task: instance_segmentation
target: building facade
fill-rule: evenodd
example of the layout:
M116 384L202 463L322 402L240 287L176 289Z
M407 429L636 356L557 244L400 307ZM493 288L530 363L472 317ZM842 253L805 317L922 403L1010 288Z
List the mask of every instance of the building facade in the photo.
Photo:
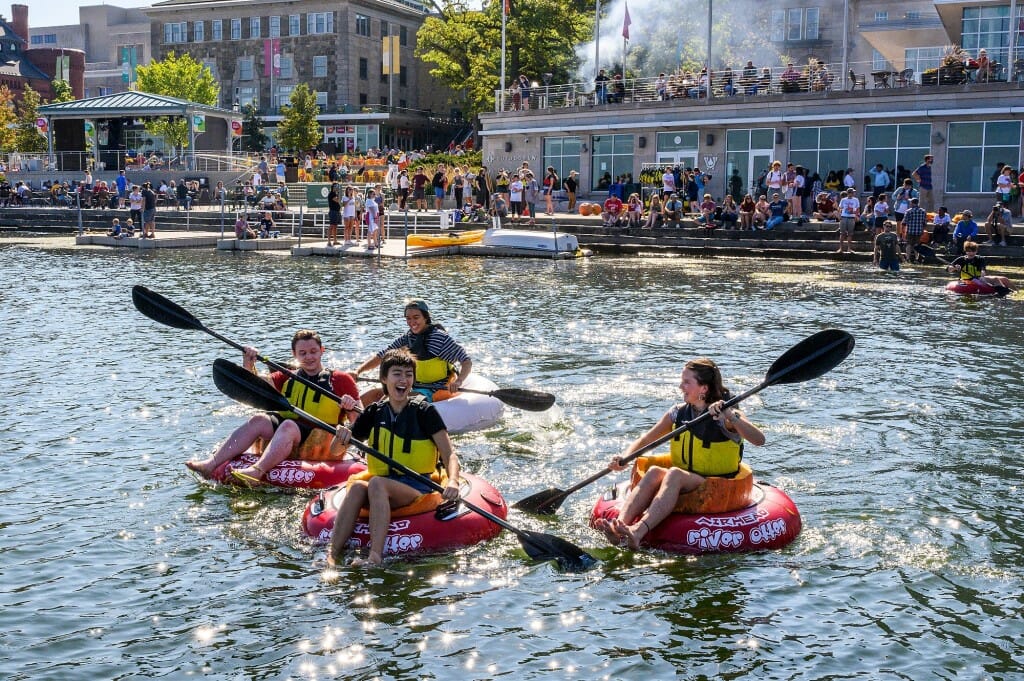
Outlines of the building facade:
M77 49L61 49L55 45L31 43L28 22L28 6L16 4L12 6L12 17L9 22L0 15L0 49L4 58L0 61L0 84L7 86L17 101L21 98L25 85L29 86L45 99L53 98L52 80L59 79L68 81L74 94L79 97L83 94L84 53Z
M893 2L849 2L849 38L823 30L807 32L807 6L765 10L788 23L772 36L779 39L779 53L805 67L796 90L780 89L777 70L771 87L754 94L737 79L734 93L725 91L721 72L716 72L711 96L660 98L653 83L630 84L621 98L598 98L591 82L545 89L527 111L500 111L482 116L484 163L494 171L528 161L535 167L554 166L562 177L578 169L582 188L602 195L608 179L627 174L639 180L644 169L676 165L701 168L713 176L708 191L720 198L738 182L743 193L756 191L758 178L774 159L801 165L825 180L830 172L852 168L859 190L871 189L867 171L878 163L901 179L917 168L926 154L934 155L935 199L954 208L990 209L994 194L992 177L999 162L1021 171L1021 136L1024 123L1024 69L1017 54L1022 38L1021 8L1008 2L900 2L900 16L893 16ZM985 47L996 64L984 79L969 63L938 68L950 45L962 45L972 59ZM844 2L831 2L811 18L842 28ZM815 82L806 66L812 58L825 62L833 80ZM796 42L805 53L796 58ZM851 71L856 79L837 77Z
M355 151L384 146L406 148L423 145L435 132L435 112L442 112L446 98L417 64L413 54L416 34L426 15L425 7L410 0L302 0L298 3L281 0L164 0L144 10L151 20L151 41L155 59L185 52L208 66L221 85L221 105L227 108L253 106L264 116L271 138L283 107L298 84L304 83L317 93L325 144L332 150ZM383 74L383 39L393 40L398 56L396 74Z

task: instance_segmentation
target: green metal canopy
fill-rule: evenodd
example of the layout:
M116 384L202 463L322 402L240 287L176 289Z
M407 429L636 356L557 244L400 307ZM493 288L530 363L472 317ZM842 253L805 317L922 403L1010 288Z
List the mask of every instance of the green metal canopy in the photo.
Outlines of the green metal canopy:
M241 114L230 110L157 94L131 91L72 101L43 105L38 107L39 115L52 119L139 117L160 116L188 116L197 112L229 120L242 121Z

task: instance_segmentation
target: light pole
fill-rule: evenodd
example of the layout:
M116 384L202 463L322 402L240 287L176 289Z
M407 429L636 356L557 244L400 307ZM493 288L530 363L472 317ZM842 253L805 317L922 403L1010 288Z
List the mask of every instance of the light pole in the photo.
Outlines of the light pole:
M549 88L553 75L550 71L542 74L542 78L545 88L544 104L543 108L549 108Z

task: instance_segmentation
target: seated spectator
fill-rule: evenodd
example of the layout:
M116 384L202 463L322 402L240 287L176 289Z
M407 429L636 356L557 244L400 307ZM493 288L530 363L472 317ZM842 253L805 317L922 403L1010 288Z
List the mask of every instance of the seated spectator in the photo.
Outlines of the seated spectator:
M872 196L868 196L866 199L860 215L860 222L871 232L873 238L874 223L875 219L874 206L876 199Z
M713 226L717 206L710 193L705 193L699 207L699 215L696 221L709 226Z
M659 101L664 101L668 98L667 91L667 84L664 73L660 73L655 83L655 89L656 99Z
M818 194L816 198L816 208L812 215L813 219L830 222L837 222L839 218L839 214L838 207L835 201L828 192L823 191Z
M659 194L656 192L651 195L649 206L649 213L648 218L643 227L649 229L658 228L662 226L664 219L662 202Z
M687 91L688 97L694 99L706 97L708 89L708 74L706 68L702 68L699 78L696 81Z
M785 211L788 207L788 202L782 198L779 193L773 193L771 202L769 205L770 216L766 221L764 229L769 230L773 229L789 219Z
M986 232L992 245L1001 246L1003 247L1007 246L1007 239L1011 232L1012 228L1012 216L1010 211L1004 207L1001 203L997 203L993 207L985 223Z
M754 230L754 218L756 207L756 203L751 194L745 194L738 208L739 222L740 228L746 230Z
M931 233L929 242L934 246L941 246L948 249L951 237L951 218L945 206L940 206L937 211L932 220L933 228Z
M626 90L622 75L618 73L614 75L609 87L608 97L608 101L614 103L620 103L624 102Z
M108 231L107 235L116 239L122 239L124 235L123 232L122 227L118 218L114 218L112 221L112 225L110 230Z
M620 225L623 218L624 203L616 196L613 195L608 197L604 203L604 209L602 213L603 227L615 227Z
M957 255L963 255L963 246L965 242L974 240L978 233L978 227L977 223L973 221L973 213L969 210L964 210L961 214L961 220L956 223L952 233L952 238L955 244L956 252Z
M739 81L744 95L756 95L758 91L757 78L757 70L750 59L744 67L743 67Z
M722 205L716 210L716 219L719 220L722 227L727 229L731 229L735 228L739 218L739 208L732 196L727 194L723 199Z
M134 222L132 218L128 218L125 224L124 228L124 232L127 237L134 237L135 231L135 226Z
M760 227L763 229L771 215L771 209L766 194L761 194L755 205L754 220L755 227Z
M629 197L627 204L627 223L629 227L640 227L642 218L643 209L643 205L638 194L634 192Z
M770 67L763 67L763 68L754 93L763 94L771 94L772 90L772 76Z
M263 211L260 223L260 238L276 238L279 233L276 228L271 211Z
M802 75L800 71L796 69L793 63L789 62L785 71L781 74L780 78L781 88L784 93L792 93L801 91L803 89L800 82Z
M678 228L683 215L684 205L677 193L672 193L664 204L663 209L663 213L665 226Z
M190 210L191 206L192 198L189 193L188 187L185 181L183 179L175 188L174 186L174 182L171 183L174 188L174 195L177 204L186 210Z
M721 74L722 89L725 95L730 96L735 96L737 90L734 83L734 76L731 67L727 67Z
M246 218L243 214L239 214L235 223L235 230L236 238L241 240L256 239L258 235L255 230L250 227Z

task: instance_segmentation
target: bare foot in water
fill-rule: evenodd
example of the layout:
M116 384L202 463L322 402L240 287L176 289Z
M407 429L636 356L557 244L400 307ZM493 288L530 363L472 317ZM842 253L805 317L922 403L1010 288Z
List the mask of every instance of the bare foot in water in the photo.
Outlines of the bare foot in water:
M186 467L202 476L204 478L209 479L212 475L213 472L208 461L202 461L190 460L185 463Z
M629 548L634 550L638 549L643 538L648 533L648 529L644 521L639 521L632 525L627 526L621 520L617 519L614 522L613 529L622 536Z
M615 523L622 524L616 518L614 521L604 517L600 517L593 521L593 527L603 533L609 543L617 546L622 544L625 537L617 529Z
M354 558L350 563L351 566L356 567L364 567L368 566L373 567L382 565L383 561L381 555L371 552L367 558Z

